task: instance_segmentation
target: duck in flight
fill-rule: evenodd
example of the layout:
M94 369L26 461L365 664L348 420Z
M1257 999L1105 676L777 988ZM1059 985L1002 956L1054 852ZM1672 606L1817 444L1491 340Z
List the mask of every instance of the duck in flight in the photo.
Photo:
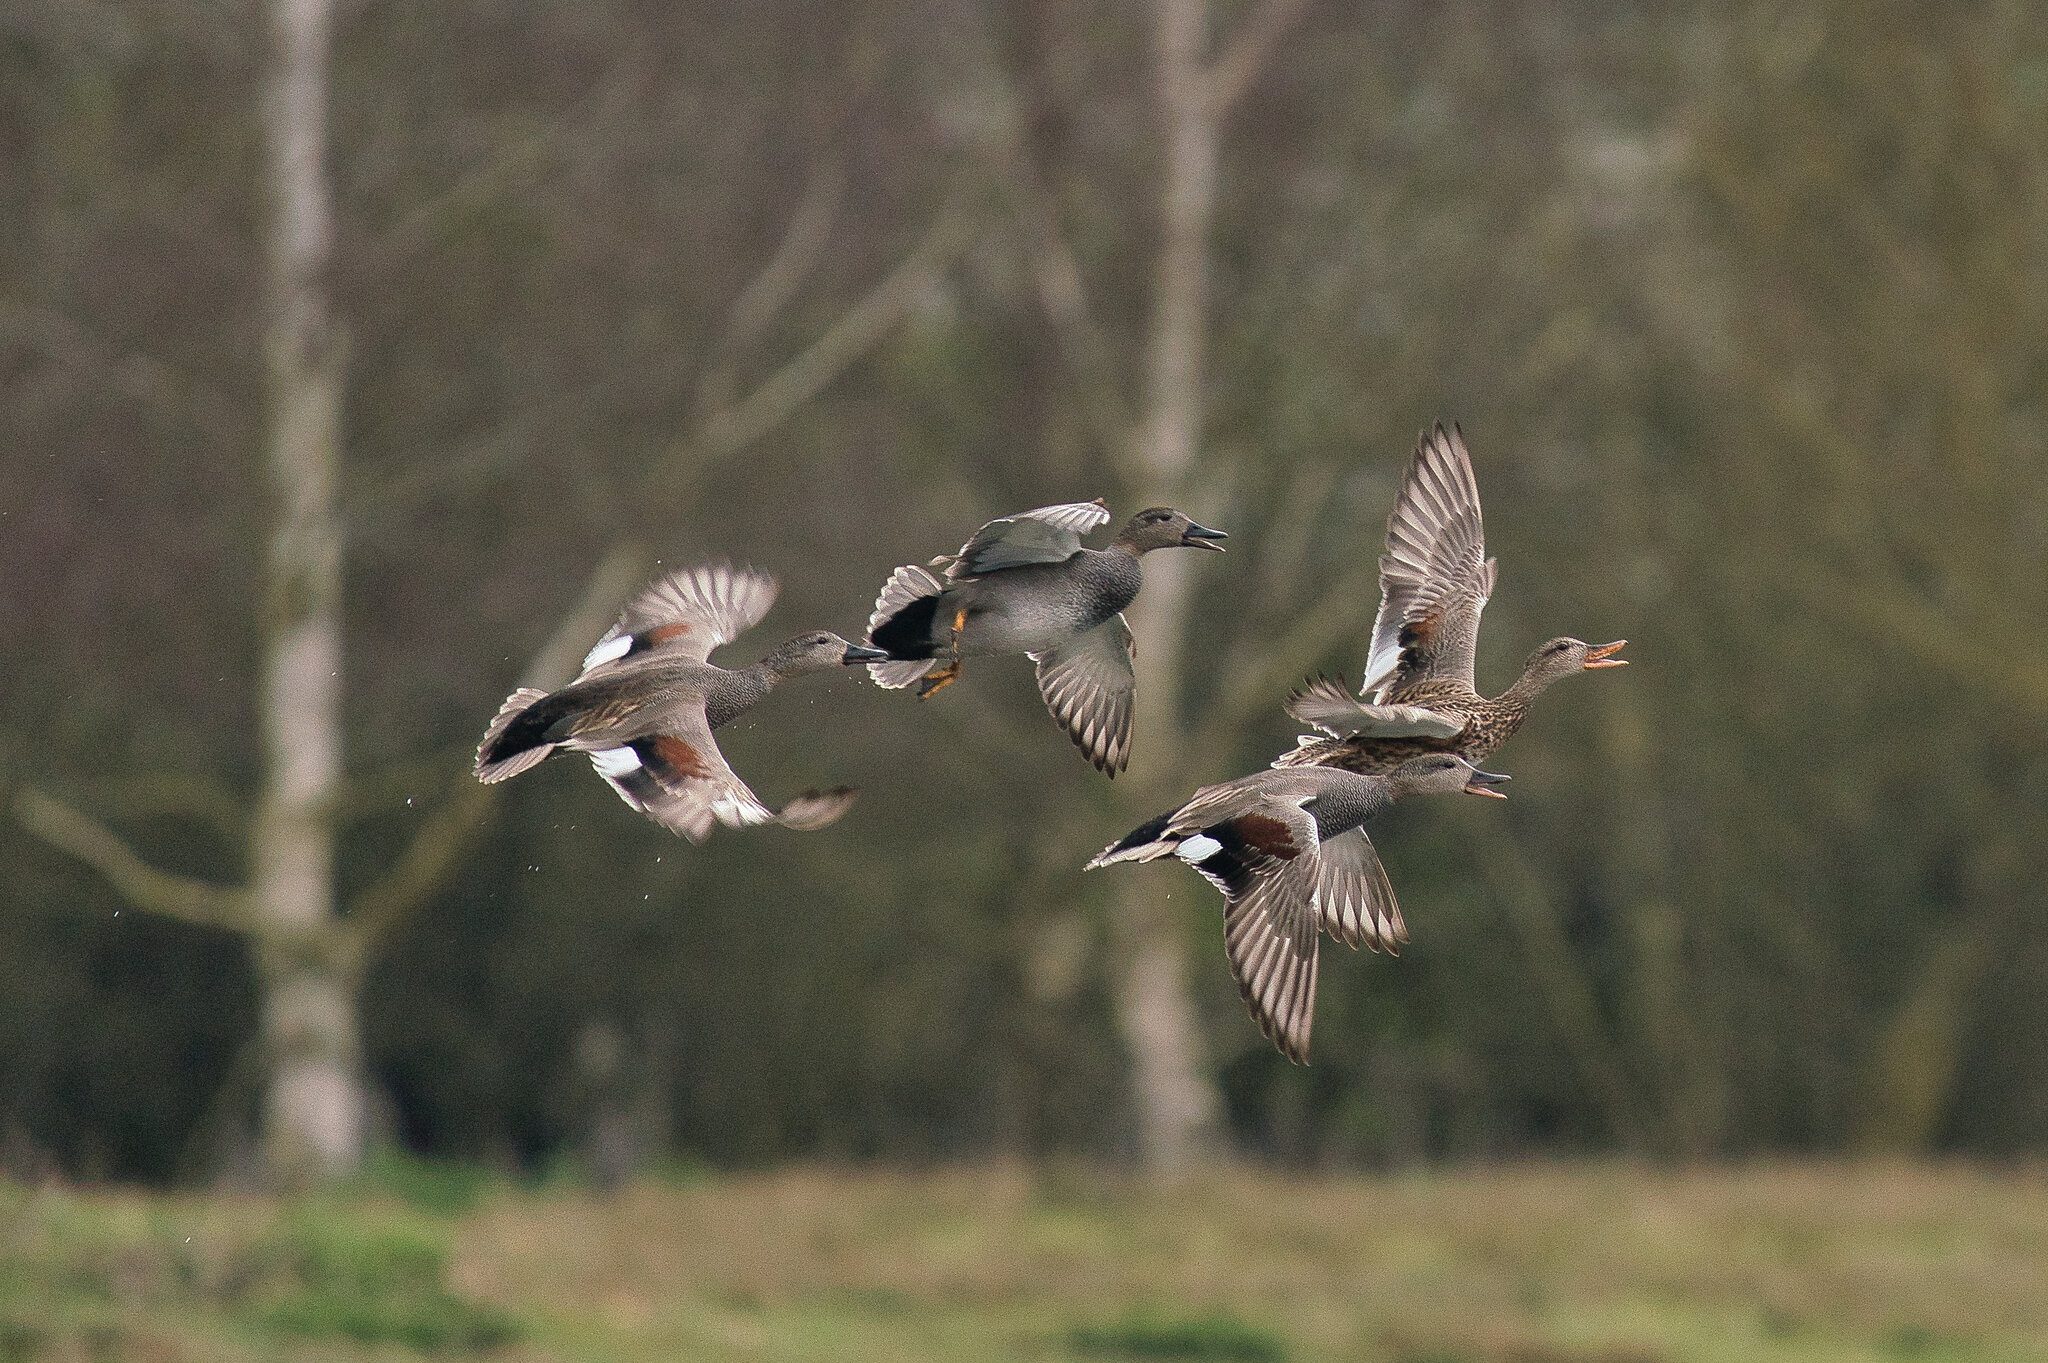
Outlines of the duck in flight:
M1549 640L1530 656L1518 680L1498 697L1488 698L1475 691L1474 662L1480 617L1495 585L1497 561L1486 557L1478 487L1460 430L1439 423L1421 437L1389 522L1385 551L1380 560L1381 600L1372 633L1365 682L1355 697L1342 682L1320 676L1294 692L1287 713L1316 730L1273 764L1278 767L1331 766L1366 774L1385 773L1422 752L1451 752L1480 763L1520 728L1535 697L1557 681L1583 671L1626 666L1616 655L1626 639L1594 647L1569 636Z
M804 792L779 809L766 806L724 760L712 736L792 676L887 656L824 631L796 635L751 666L728 669L709 662L711 650L732 641L766 615L779 589L772 576L716 563L673 572L640 592L585 658L582 672L570 685L552 693L524 687L511 694L489 725L476 755L475 774L484 783L503 781L534 766L559 749L584 753L629 806L693 842L702 842L717 824L736 827L773 823L804 830L822 828L845 813L855 797L851 788Z
M1133 516L1105 549L1085 548L1080 538L1110 521L1110 511L1099 501L1043 507L987 522L955 554L896 569L881 591L869 623L867 645L885 656L868 667L875 683L890 690L914 685L925 699L959 679L963 658L1024 653L1032 659L1046 707L1093 764L1112 778L1129 763L1134 678L1132 633L1121 612L1135 600L1142 585L1141 556L1157 548L1190 547L1220 550L1226 532L1203 527L1173 508L1155 507Z
M1385 774L1366 775L1330 766L1271 768L1197 791L1187 802L1141 826L1090 861L1087 868L1174 857L1192 866L1225 895L1225 951L1246 1005L1266 1036L1293 1062L1306 1063L1313 1020L1320 936L1326 933L1347 944L1394 951L1408 937L1391 885L1362 824L1407 795L1459 792L1505 798L1494 788L1509 778L1478 769L1464 758L1444 751L1411 757Z

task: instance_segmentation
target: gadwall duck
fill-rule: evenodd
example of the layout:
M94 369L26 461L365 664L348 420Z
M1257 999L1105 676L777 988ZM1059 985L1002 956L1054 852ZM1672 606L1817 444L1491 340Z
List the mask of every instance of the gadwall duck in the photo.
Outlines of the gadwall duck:
M582 673L569 685L552 693L524 687L511 694L490 724L476 755L475 775L488 784L525 772L559 749L587 753L596 768L630 806L695 843L704 841L716 823L734 827L772 823L803 830L822 828L844 814L855 796L851 788L804 792L778 810L766 806L728 766L711 733L746 712L789 676L878 659L882 654L823 631L797 635L752 665L731 670L708 662L709 654L760 621L779 590L773 577L719 563L674 572L642 590L584 659Z
M1320 935L1325 932L1346 944L1394 951L1408 938L1390 882L1361 824L1406 795L1457 792L1503 797L1493 788L1509 778L1480 770L1454 753L1434 753L1411 758L1384 775L1365 775L1330 767L1270 769L1198 790L1185 804L1146 823L1090 861L1087 868L1176 857L1196 869L1225 895L1225 949L1242 997L1265 1035L1293 1062L1306 1063L1314 1008Z
M896 569L881 591L869 623L867 643L888 657L869 666L875 683L890 690L914 685L925 699L959 678L963 657L1025 654L1036 664L1038 684L1048 709L1095 766L1113 778L1128 763L1134 675L1132 634L1120 612L1134 601L1142 585L1141 556L1153 549L1176 547L1219 549L1227 534L1197 524L1181 511L1159 506L1132 516L1106 549L1083 548L1081 537L1108 522L1111 513L1099 501L1039 508L985 523L954 555Z
M1287 713L1320 732L1300 737L1297 748L1276 760L1275 766L1334 766L1365 774L1384 773L1421 752L1448 751L1481 762L1518 730L1536 696L1558 680L1582 671L1626 666L1626 660L1614 657L1626 639L1595 647L1568 636L1549 640L1530 656L1519 679L1498 698L1482 697L1475 689L1474 660L1481 613L1495 585L1496 561L1486 557L1478 489L1461 433L1440 423L1422 436L1389 522L1385 553L1380 560L1381 600L1372 635L1365 682L1355 698L1341 682L1320 676L1292 693Z

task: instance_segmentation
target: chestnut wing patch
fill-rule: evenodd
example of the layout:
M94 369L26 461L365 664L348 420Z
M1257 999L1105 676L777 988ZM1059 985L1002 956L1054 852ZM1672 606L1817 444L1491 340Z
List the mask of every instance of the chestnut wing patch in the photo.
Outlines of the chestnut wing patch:
M1259 813L1248 813L1218 827L1227 827L1234 831L1242 845L1249 849L1277 860L1291 860L1303 850L1297 845L1287 824L1279 819Z
M682 738L669 734L662 734L636 742L633 746L640 753L643 763L665 784L673 787L692 780L718 779L721 775L697 748Z
M1295 860L1305 850L1286 821L1276 816L1253 811L1224 820L1203 829L1201 834L1216 844L1216 850L1192 864L1206 877L1233 903L1249 894L1261 877Z
M1404 623L1398 634L1398 642L1404 655L1404 661L1412 666L1419 664L1421 654L1426 653L1437 632L1441 617L1441 608L1429 614Z

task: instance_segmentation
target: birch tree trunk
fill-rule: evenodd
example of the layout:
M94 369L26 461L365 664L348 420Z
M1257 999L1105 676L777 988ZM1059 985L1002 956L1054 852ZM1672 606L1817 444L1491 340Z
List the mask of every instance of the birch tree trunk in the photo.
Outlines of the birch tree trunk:
M267 461L274 508L262 616L260 718L266 772L252 833L250 940L263 986L262 1031L269 1067L263 1119L265 1159L271 1178L295 1184L333 1177L358 1164L364 1139L364 1103L353 984L337 950L333 809L341 772L340 546L336 502L344 344L326 296L332 246L330 191L324 157L331 0L272 0L263 108L267 191Z
M1206 0L1155 0L1157 93L1164 145L1159 246L1145 362L1145 393L1131 470L1147 496L1184 504L1192 499L1200 426L1207 278L1207 244L1217 171L1218 119L1204 80ZM1119 983L1118 1016L1132 1058L1141 1159L1155 1171L1184 1166L1213 1151L1220 1129L1220 1100L1206 1064L1187 978L1181 905L1163 900L1157 885L1129 876L1119 892L1118 919L1127 969ZM1136 708L1137 762L1130 787L1135 812L1149 816L1185 782L1179 754L1185 733L1182 667L1190 588L1186 556L1162 553L1147 560L1145 590L1130 615L1143 675Z

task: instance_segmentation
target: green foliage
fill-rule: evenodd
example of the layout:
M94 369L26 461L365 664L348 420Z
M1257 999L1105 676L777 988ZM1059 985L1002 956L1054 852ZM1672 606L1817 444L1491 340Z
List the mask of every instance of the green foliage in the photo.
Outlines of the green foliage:
M1069 1345L1077 1352L1093 1357L1147 1360L1207 1360L1211 1363L1281 1363L1289 1356L1281 1338L1226 1314L1188 1318L1146 1311L1109 1323L1074 1327L1068 1334Z
M397 1149L383 1148L373 1153L352 1183L356 1194L389 1198L419 1212L442 1217L456 1216L472 1210L500 1181L488 1168L470 1162L422 1158Z
M425 1352L484 1351L511 1341L520 1334L516 1321L505 1313L469 1302L445 1287L446 1248L441 1233L423 1225L362 1219L320 1204L294 1215L281 1227L270 1251L282 1265L287 1286L278 1295L255 1306L249 1317L260 1326L285 1334L343 1337L364 1343L396 1343Z
M273 1355L285 1339L328 1339L359 1345L391 1345L435 1355L487 1352L521 1337L525 1328L513 1314L453 1292L447 1284L448 1231L443 1224L350 1198L334 1197L274 1212L254 1206L153 1205L62 1196L30 1196L0 1186L0 1328L0 1360L71 1356L62 1349L87 1343L89 1357L126 1358L165 1321L213 1319L270 1342L262 1352Z

